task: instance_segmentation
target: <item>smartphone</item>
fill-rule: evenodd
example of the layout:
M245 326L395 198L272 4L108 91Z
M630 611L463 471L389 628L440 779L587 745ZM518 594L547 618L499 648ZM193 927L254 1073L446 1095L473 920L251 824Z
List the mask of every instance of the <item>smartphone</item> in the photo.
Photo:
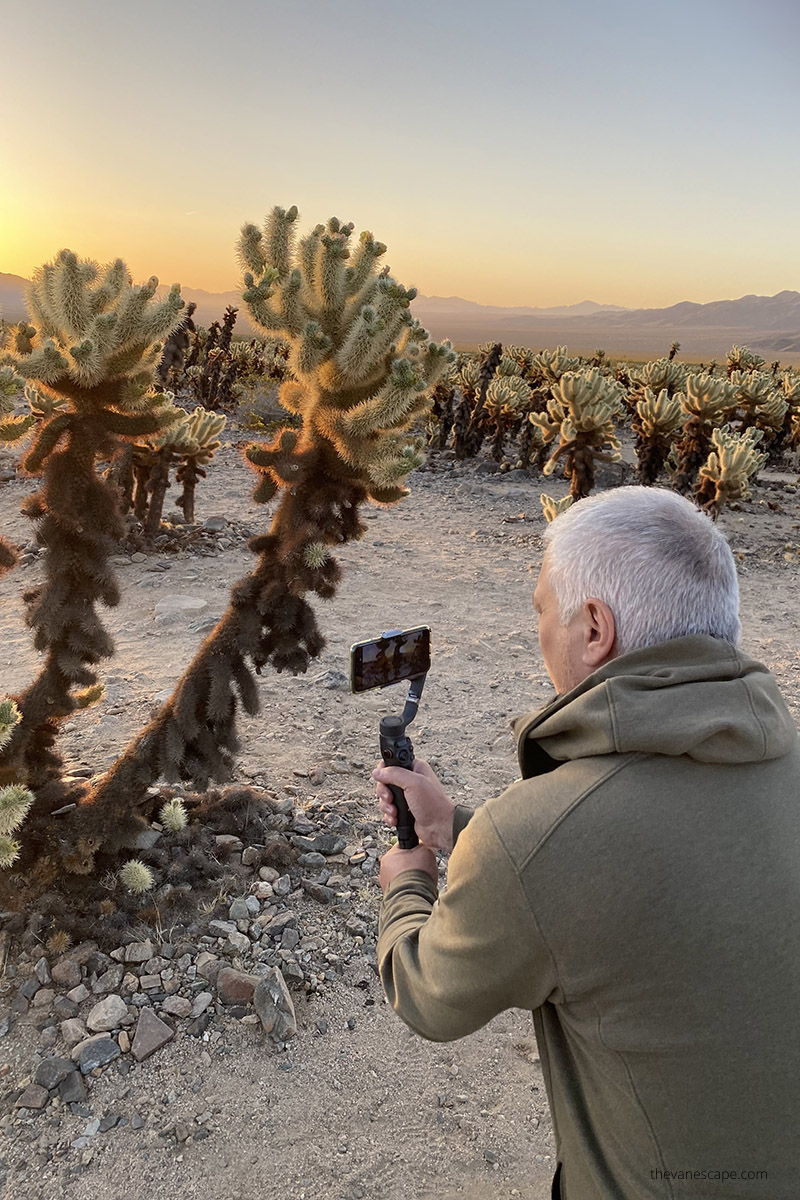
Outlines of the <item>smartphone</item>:
M361 692L415 678L428 672L431 664L430 637L430 627L424 626L406 630L394 630L383 633L379 638L354 644L350 649L350 686L352 692Z

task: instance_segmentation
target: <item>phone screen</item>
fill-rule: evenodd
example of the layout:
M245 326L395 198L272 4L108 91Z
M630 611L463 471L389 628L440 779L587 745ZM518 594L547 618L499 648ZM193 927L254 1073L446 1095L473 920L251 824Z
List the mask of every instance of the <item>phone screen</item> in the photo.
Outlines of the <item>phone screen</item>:
M353 645L350 651L350 684L352 692L361 692L377 687L382 687L424 674L430 669L430 628L426 626L407 630L396 630L385 633L378 638Z

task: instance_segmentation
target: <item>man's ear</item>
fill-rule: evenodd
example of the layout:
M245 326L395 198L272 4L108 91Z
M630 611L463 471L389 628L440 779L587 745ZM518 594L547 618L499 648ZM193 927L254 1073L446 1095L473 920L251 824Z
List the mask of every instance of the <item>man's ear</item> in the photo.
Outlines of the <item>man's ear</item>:
M582 661L584 665L596 669L615 656L616 650L616 630L613 612L606 602L590 597L584 604L585 624L585 640Z

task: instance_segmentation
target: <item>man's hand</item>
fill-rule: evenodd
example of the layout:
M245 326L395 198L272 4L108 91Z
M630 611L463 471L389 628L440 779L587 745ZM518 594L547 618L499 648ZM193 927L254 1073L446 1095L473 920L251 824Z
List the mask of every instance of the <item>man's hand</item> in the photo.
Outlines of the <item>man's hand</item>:
M449 800L432 768L424 760L414 759L413 770L380 764L371 775L377 782L379 805L385 824L393 827L397 826L397 810L388 783L402 788L414 820L419 841L424 846L449 852L453 847L453 819L456 806Z
M405 871L412 870L424 870L432 877L434 883L438 885L438 871L436 858L432 851L425 846L421 845L406 851L395 844L380 860L380 871L379 880L381 888L384 892L396 876Z

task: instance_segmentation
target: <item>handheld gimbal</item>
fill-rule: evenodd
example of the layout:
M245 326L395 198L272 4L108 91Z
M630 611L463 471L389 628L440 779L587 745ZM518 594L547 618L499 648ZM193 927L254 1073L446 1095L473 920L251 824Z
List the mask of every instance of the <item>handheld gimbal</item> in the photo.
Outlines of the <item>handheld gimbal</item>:
M379 725L379 739L381 756L386 766L398 766L411 770L414 762L413 746L405 731L416 715L426 676L424 674L411 679L407 700L401 717L391 715L381 718ZM398 816L397 825L398 845L403 849L411 849L419 844L413 816L408 806L403 789L395 785L388 785L392 793Z

